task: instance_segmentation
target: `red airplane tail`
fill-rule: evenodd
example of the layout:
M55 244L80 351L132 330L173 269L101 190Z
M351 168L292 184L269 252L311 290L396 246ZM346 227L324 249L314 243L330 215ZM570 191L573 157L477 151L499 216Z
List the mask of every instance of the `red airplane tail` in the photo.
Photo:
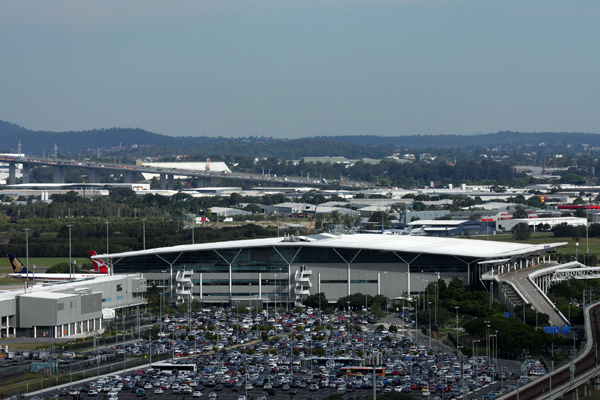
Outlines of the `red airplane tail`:
M91 259L92 262L94 266L93 272L101 274L109 274L109 268L102 260L98 259ZM89 253L90 257L96 256L97 254L94 250L90 250Z

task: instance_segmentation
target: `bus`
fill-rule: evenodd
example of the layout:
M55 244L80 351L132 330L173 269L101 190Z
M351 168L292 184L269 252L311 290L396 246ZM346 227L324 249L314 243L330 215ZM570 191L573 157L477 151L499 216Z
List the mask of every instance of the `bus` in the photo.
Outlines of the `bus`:
M358 375L356 376L372 375L373 371L373 367L342 367L341 370L345 375L349 376ZM376 375L381 376L385 376L385 367L375 367Z
M159 371L164 372L168 374L173 374L176 370L177 373L186 372L196 372L197 368L196 364L186 363L187 364L182 363L162 362L152 363L152 368Z

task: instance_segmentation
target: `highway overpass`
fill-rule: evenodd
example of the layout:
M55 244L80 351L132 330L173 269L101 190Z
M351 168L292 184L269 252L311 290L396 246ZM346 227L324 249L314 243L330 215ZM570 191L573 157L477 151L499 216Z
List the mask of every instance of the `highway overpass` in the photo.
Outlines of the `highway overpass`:
M193 175L197 187L212 187L212 179L220 179L237 182L246 189L264 184L291 187L296 186L303 187L326 188L332 184L313 179L296 177L277 178L259 174L243 173L219 173L208 171L171 168L162 168L150 166L138 166L134 165L87 162L50 160L44 159L0 157L0 163L9 164L9 170L8 185L16 185L16 165L20 163L23 167L22 171L22 183L30 184L30 167L35 166L44 166L53 168L53 183L59 184L64 182L64 173L67 168L78 168L87 170L88 183L100 183L100 176L102 172L108 172L122 174L126 183L136 183L138 174L145 173L151 173L159 175L161 190L173 190L175 176L183 176L191 179ZM367 183L354 181L337 182L341 188L348 189L367 188Z

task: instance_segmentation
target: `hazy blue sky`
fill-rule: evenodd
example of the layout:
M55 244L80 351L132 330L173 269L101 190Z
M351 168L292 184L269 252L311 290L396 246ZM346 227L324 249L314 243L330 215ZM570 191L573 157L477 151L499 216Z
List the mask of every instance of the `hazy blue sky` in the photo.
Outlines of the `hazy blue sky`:
M442 0L418 1L302 0L298 1L184 0L84 0L0 0L0 118L32 129L71 130L116 127L138 127L162 134L179 135L300 137L318 135L357 135L466 134L504 130L533 131L575 131L600 133L600 1L530 1Z

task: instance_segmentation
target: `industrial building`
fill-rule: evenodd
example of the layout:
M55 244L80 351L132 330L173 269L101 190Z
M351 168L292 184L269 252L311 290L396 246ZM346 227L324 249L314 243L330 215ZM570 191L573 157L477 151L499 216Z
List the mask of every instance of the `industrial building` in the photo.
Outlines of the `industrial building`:
M481 274L496 265L515 266L532 265L567 243L558 243L537 245L423 236L368 234L342 235L321 234L309 236L293 236L185 245L95 256L111 263L114 273L143 273L149 285L156 284L172 297L185 293L197 300L210 303L248 304L252 301L270 304L281 303L290 306L297 305L309 294L324 292L329 302L336 302L338 298L354 293L382 294L392 299L422 292L429 281L459 277L466 284L479 281ZM178 282L173 282L178 273Z
M5 337L11 336L26 337L68 337L101 329L102 314L108 310L129 309L146 303L146 279L140 274L128 274L127 275L99 276L92 279L54 284L37 284L28 288L0 292L0 336Z

